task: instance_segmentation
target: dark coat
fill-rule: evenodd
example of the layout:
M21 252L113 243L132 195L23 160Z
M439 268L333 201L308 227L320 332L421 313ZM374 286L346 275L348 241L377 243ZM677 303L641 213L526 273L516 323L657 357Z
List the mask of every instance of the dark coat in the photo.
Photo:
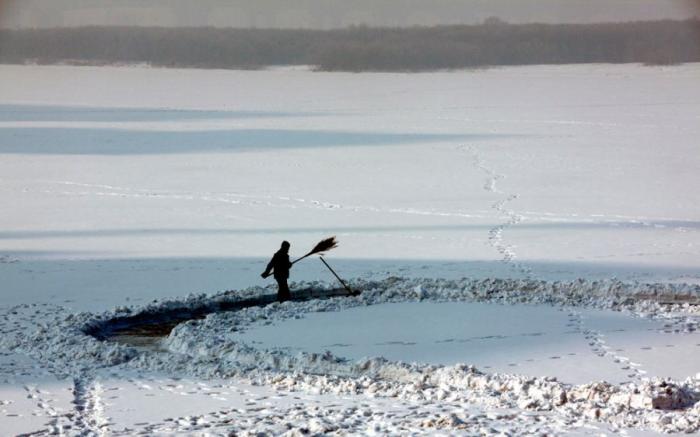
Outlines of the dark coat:
M277 279L287 279L289 276L289 271L292 265L288 253L281 251L276 252L268 264L264 274L268 276L272 269L273 276Z

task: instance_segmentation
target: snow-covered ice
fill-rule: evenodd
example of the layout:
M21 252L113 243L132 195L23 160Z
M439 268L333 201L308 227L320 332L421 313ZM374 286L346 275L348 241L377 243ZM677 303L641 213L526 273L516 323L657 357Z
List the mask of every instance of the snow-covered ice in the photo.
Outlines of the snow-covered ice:
M395 361L416 362L451 365L468 362L486 371L556 377L560 380L572 383L584 383L599 379L614 382L628 381L633 368L643 362L654 367L651 374L645 369L639 369L648 376L684 378L697 372L700 359L700 334L668 335L663 332L663 322L636 318L617 312L568 309L548 306L505 305L477 303L425 303L411 302L349 309L345 311L314 313L304 318L256 327L240 335L240 340L263 347L310 353L327 350L338 356L349 358L382 357ZM579 323L594 327L606 341L599 345L600 349L591 353L590 339L580 333ZM610 359L604 355L606 349L618 351L619 358ZM659 347L663 352L664 362L658 363ZM666 361L678 363L669 367Z
M699 64L669 67L629 65L541 66L417 74L344 74L297 70L235 71L92 67L0 66L0 276L3 282L0 306L0 429L10 433L116 434L266 432L435 433L579 433L697 430L700 359L696 306L653 303L678 297L697 303L700 278L700 196L698 186L700 119ZM179 325L158 351L138 351L84 336L84 325L131 311L270 292L259 275L282 238L292 241L292 254L301 254L328 235L336 235L342 244L327 257L340 274L370 293L364 296L209 315L204 321ZM312 259L294 266L293 281L333 281L321 263ZM652 410L652 400L684 407L676 411Z

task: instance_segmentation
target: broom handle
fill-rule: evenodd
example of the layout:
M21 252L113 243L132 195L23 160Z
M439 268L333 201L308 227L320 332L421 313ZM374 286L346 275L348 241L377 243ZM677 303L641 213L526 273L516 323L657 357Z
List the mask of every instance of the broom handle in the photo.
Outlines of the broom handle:
M297 259L291 263L292 265L311 255L314 253L312 252L310 252L305 255Z
M314 253L310 252L294 261L291 264L293 265L299 261L313 254ZM268 276L272 275L272 270L271 272ZM274 272L274 269L273 270Z
M319 257L320 259L323 263L331 272L338 280L351 295L354 295L354 293L348 286L337 274L328 264L323 258L324 257Z

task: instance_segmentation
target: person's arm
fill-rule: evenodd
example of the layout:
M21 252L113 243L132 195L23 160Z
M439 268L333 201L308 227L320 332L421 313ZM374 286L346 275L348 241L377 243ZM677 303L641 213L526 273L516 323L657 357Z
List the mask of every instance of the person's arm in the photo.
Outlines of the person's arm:
M266 278L270 275L274 264L275 257L273 255L273 257L268 264L265 270L261 275L261 277Z

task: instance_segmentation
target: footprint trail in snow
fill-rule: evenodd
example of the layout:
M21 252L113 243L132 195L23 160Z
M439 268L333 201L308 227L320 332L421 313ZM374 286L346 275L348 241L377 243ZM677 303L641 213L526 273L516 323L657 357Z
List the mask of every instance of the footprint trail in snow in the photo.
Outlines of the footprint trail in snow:
M506 244L503 238L504 231L513 226L523 221L525 217L508 208L507 205L518 198L518 194L507 194L500 190L497 185L498 181L505 178L505 175L499 173L490 167L485 163L479 150L474 146L461 146L460 149L472 155L473 165L488 176L483 187L488 192L505 196L505 198L497 201L492 204L491 208L505 221L489 230L488 235L489 244L503 256L502 261L508 264L517 272L527 279L532 277L532 270L517 260L517 256L513 245Z

